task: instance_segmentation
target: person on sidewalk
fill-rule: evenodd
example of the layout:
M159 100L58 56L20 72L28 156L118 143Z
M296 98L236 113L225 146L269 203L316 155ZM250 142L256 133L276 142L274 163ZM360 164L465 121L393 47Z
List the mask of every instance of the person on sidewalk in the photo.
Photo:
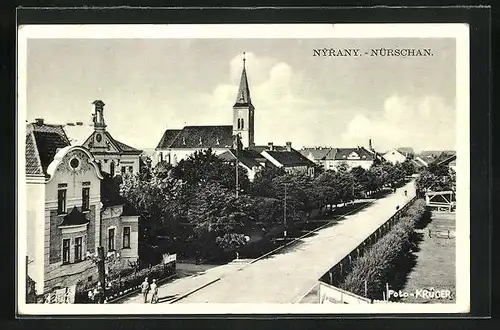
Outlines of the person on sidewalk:
M153 279L150 287L150 291L152 292L151 302L152 304L156 304L158 301L158 287L156 283L156 279Z
M147 276L144 281L141 285L141 291L143 295L144 301L144 303L147 303L147 298L150 287L149 284Z
M404 193L405 196L407 196L407 190L405 190Z

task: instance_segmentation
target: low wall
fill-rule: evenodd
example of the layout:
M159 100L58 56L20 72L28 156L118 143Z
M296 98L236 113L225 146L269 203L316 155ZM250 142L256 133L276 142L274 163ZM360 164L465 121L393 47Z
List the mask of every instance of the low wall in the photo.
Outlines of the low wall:
M337 287L320 282L319 285L319 304L331 303L338 304L338 303L353 304L370 304L371 300L367 298L360 296Z
M401 217L402 214L413 204L417 197L415 196L409 201L384 223L364 240L338 263L331 268L320 280L321 281L334 286L340 284L350 269L354 260L362 255L368 248L374 244L389 231L391 230Z

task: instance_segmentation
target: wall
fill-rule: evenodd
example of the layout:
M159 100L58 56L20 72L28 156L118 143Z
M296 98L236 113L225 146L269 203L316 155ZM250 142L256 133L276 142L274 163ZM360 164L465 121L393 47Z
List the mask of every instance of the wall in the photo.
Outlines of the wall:
M27 178L27 187L26 191L27 201L26 205L27 209L26 226L27 231L26 234L27 253L29 260L27 271L29 276L36 282L36 289L37 293L43 292L44 276L44 245L45 223L45 187L44 178L35 181Z
M111 154L107 155L95 155L96 160L100 163L102 171L110 173L111 162L114 162L115 166L115 175L121 174L121 168L124 167L126 168L126 173L130 173L128 167L131 166L133 167L133 173L135 174L139 173L139 155L128 155Z
M319 304L330 303L334 303L357 304L370 304L371 300L369 299L330 285L320 282L318 291L319 297Z
M82 182L90 182L90 211L84 212L90 222L87 229L87 235L83 243L83 250L87 246L95 248L95 242L99 242L100 211L101 207L100 196L100 181L95 168L89 161L89 155L80 149L71 148L63 157L57 166L53 176L45 186L45 219L44 242L44 260L45 284L44 291L50 290L53 285L69 283L74 284L75 278L82 278L82 274L86 273L84 262L66 265L62 265L62 231L58 226L63 220L64 214L58 216L57 209L58 184L66 183L66 208L69 213L74 207L81 208L82 202ZM72 169L69 165L69 161L76 156L80 161L80 166L76 169ZM70 246L70 256L74 258L74 239Z
M138 228L138 216L122 216L122 227L126 227L126 226L130 227L130 248L125 248L121 250L121 255L123 262L123 267L129 267L128 263L129 261L133 262L138 260L138 235L139 237ZM122 239L123 237L123 231L122 233Z
M321 162L325 170L337 170L337 169L340 165L345 164L350 168L358 167L359 166L366 170L367 170L372 166L373 162L372 160L326 160Z

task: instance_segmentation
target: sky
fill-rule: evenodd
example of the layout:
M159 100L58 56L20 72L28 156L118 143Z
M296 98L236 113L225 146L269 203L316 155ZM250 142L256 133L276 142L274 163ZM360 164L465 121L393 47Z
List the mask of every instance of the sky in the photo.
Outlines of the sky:
M27 50L27 121L42 117L47 123L62 124L84 121L85 133L71 131L70 135L90 134L94 100L104 100L104 113L108 131L118 140L140 149L155 148L165 129L181 128L186 125L230 125L242 67L242 53L246 52L246 65L252 100L255 107L255 141L259 146L273 141L276 145L291 141L294 148L317 146L350 147L367 146L370 138L377 151L400 147L412 147L416 150L455 149L456 107L456 81L455 40L443 38L423 39L353 39L29 39ZM433 57L313 57L313 49L330 48L431 48Z

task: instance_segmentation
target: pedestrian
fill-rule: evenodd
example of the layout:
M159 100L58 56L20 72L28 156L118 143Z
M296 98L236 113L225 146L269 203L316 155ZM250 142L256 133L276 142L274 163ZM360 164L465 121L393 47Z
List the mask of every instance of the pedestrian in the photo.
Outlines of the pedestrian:
M144 303L147 303L147 298L150 286L149 285L148 278L146 277L141 285L141 291L143 295L144 301Z
M94 295L96 298L98 304L102 304L104 301L104 290L103 290L101 282L99 281L97 285L97 287L94 291Z
M158 287L156 283L156 279L153 279L150 287L151 293L152 291L151 302L152 304L156 304L158 300Z
M405 190L404 193L405 196L407 196L407 190Z
M399 208L399 205L397 205L396 210L399 210L400 206Z

